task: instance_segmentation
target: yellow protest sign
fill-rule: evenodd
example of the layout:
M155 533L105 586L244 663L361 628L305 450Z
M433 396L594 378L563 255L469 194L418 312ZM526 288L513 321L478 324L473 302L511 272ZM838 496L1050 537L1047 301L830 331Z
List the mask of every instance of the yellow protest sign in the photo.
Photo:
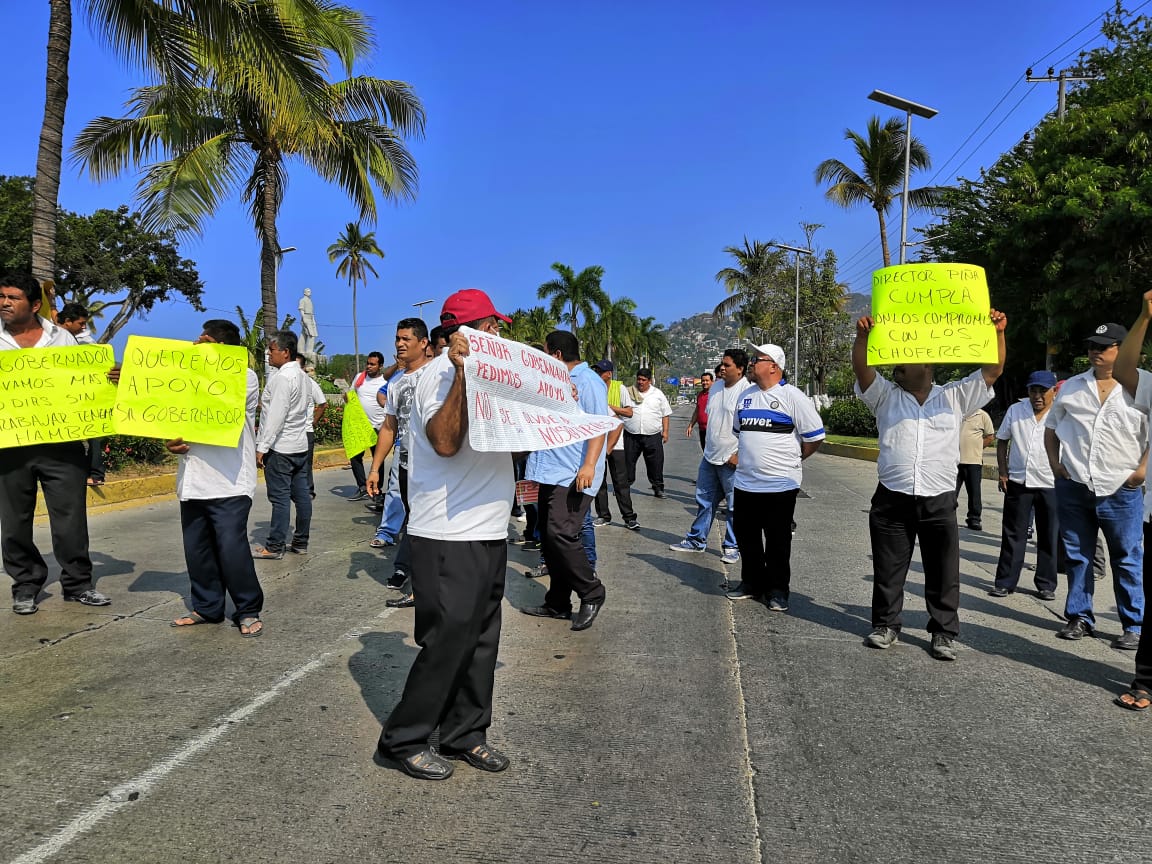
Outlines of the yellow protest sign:
M115 425L117 433L165 439L181 438L189 442L234 447L238 444L245 420L247 383L248 355L245 347L130 336L126 346L115 403Z
M350 460L376 445L377 440L377 432L365 412L357 395L353 391L349 391L350 395L349 401L344 406L341 429L342 441L346 453Z
M107 345L76 346L0 351L0 447L17 447L42 443L56 443L102 437L113 433L113 405L116 387L105 377L114 364L113 349Z
M990 304L985 272L980 266L964 264L919 263L893 266L874 271L872 279L872 317L875 325L868 338L868 365L915 363L987 364L998 362L997 335L989 314Z

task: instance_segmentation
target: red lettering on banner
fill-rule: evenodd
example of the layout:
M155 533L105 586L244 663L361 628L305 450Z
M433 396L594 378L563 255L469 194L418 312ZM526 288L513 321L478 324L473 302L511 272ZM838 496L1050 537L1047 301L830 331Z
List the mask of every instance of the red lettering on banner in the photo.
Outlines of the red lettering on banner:
M469 344L472 351L489 355L505 361L511 360L512 356L506 345L482 334L477 333L469 334Z
M541 380L537 392L538 395L543 395L549 398L555 399L559 401L564 401L565 394L563 388L551 384L545 381Z

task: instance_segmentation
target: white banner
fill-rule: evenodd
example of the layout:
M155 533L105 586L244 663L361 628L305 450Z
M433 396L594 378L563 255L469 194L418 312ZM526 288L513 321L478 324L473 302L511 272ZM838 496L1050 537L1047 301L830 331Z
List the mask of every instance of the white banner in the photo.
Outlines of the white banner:
M519 343L462 326L460 331L469 340L470 352L464 364L469 404L469 441L473 450L487 452L511 452L553 449L606 434L621 424L617 417L586 414L575 399L568 369L564 364L540 351Z

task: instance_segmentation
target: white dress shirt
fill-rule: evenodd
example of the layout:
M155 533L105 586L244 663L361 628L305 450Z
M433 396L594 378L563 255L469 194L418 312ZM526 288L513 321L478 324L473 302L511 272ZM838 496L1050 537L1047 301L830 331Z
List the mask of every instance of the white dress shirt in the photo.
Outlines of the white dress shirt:
M933 386L923 406L914 396L877 373L867 391L861 392L858 383L854 389L876 417L879 435L878 477L881 484L893 492L922 497L928 497L955 492L959 463L959 429L964 417L987 403L995 394L986 383L980 369L961 380Z
M629 418L622 418L626 431L638 435L649 435L663 432L662 418L673 414L665 394L655 386L651 386L647 392L642 395L642 401L634 406L633 416Z
M1064 382L1045 420L1046 427L1055 431L1060 443L1060 462L1073 480L1086 486L1097 496L1103 497L1115 493L1136 469L1148 444L1147 417L1118 383L1101 403L1094 373L1090 370Z
M247 373L247 392L245 421L238 447L230 447L190 443L188 452L180 457L177 479L177 496L179 501L220 499L239 496L253 497L257 483L257 471L255 459L255 437L254 428L256 411L259 400L259 383L255 372L249 369Z
M30 347L38 348L75 346L79 344L73 335L63 328L48 320L41 319L42 333L36 344ZM11 336L0 322L0 350L23 350L22 346L17 343L12 335Z
M307 376L297 362L287 362L275 373L269 376L261 401L261 419L256 449L260 454L274 450L283 454L296 454L307 452L307 420L311 413L311 388L306 384Z
M1047 413L1037 418L1029 398L1024 398L1013 404L1008 410L996 434L998 440L1009 442L1009 480L1029 488L1054 488L1054 478L1044 445L1045 420Z

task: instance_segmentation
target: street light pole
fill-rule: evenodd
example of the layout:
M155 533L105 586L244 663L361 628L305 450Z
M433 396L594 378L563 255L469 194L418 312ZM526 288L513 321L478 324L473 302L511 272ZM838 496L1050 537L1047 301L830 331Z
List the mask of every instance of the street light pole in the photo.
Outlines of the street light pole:
M802 254L811 256L815 253L810 249L772 242L767 244L783 250L795 252L795 302L794 325L794 373L798 383L800 374L799 361L799 333L800 281L800 258Z
M418 312L419 317L423 320L424 317L423 312L423 307L436 301L432 299L428 300L422 301L411 304L416 308Z
M906 112L903 188L901 210L901 225L899 255L899 264L906 263L907 244L906 240L909 205L910 156L912 136L911 131L911 118L913 114L929 120L937 114L937 110L879 90L873 90L867 97L871 100Z

